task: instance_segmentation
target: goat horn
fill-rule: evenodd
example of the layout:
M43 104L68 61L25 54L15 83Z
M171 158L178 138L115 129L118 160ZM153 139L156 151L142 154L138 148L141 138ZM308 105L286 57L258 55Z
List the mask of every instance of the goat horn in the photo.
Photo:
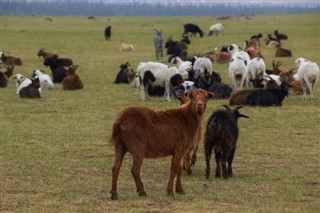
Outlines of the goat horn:
M231 110L229 106L227 105L221 105L224 106L227 110Z
M238 109L244 108L242 106L238 106L234 109L236 110L240 110Z

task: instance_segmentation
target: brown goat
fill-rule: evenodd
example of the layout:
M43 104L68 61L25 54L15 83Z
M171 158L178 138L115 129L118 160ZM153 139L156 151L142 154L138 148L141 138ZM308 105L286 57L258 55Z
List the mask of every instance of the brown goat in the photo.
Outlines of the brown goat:
M214 48L214 51L215 61L220 64L226 64L230 62L231 58L231 54L228 52L224 52L219 50L218 48Z
M292 57L292 51L288 49L284 49L284 48L279 47L276 49L275 56L276 57Z
M3 52L1 55L1 59L5 65L12 66L17 66L15 65L19 66L23 64L20 58L19 57L11 56L6 56Z
M275 81L271 78L270 79L270 76L268 80L265 80L265 84L264 88L245 89L239 90L234 90L231 94L229 100L229 104L230 106L239 105L247 105L247 97L256 91L266 89L272 89L279 88L279 87Z
M246 51L250 57L250 59L257 58L263 58L263 56L260 49L252 47L250 47L246 49Z
M63 78L62 85L62 89L65 90L70 90L83 89L83 83L80 78L75 72L78 67L78 65L71 65L68 70L65 77Z
M133 164L131 172L134 179L139 196L146 196L143 184L140 177L141 166L144 158L155 158L168 156L172 155L172 158L169 181L167 187L167 194L173 196L173 186L174 178L177 177L176 182L176 193L184 194L181 182L182 168L181 163L182 159L198 140L198 130L202 120L203 115L206 109L207 99L215 95L204 90L192 90L187 95L191 100L190 102L177 108L164 111L157 112L151 109L140 107L131 107L124 109L114 123L112 131L112 136L109 142L114 144L115 148L115 161L112 170L112 187L110 193L113 200L118 198L117 189L117 181L120 169L124 156L127 152L131 153L133 157Z
M301 82L299 80L295 79L293 75L294 75L293 71L296 69L294 68L287 71L283 71L279 73L279 76L283 79L285 79L286 78L291 87L289 88L289 92L293 93L297 95L299 95L303 94L303 91ZM306 93L307 91L307 94L310 94L310 91L307 87Z
M43 48L39 50L37 54L38 57L42 57L41 56L43 57L44 61L51 57L55 57L58 58L58 55L57 54L46 51L43 49Z

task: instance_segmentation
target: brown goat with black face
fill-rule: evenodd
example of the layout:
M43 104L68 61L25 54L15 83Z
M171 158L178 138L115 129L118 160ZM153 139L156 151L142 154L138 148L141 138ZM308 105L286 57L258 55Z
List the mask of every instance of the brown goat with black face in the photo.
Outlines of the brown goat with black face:
M7 69L6 70L5 72L0 72L0 87L5 88L3 87L7 87L8 81L8 79L12 76L14 68L14 66L11 66L5 65L3 66Z
M83 83L80 78L75 72L78 67L77 65L73 65L71 66L70 66L67 72L65 77L63 78L62 83L62 89L65 90L70 90L83 89Z
M117 181L120 169L124 156L127 152L131 153L133 157L133 164L131 172L134 179L139 196L147 196L140 176L140 171L144 158L158 158L172 155L172 158L169 181L167 187L167 194L173 196L173 184L175 176L176 178L176 192L182 194L184 193L181 182L182 168L181 163L182 159L187 153L198 141L199 127L201 123L203 115L206 109L207 99L215 95L204 90L193 90L186 95L190 98L190 102L183 105L177 108L164 111L157 112L151 109L142 107L129 107L122 111L122 112L113 124L112 137L109 141L115 145L115 161L112 170L112 178L111 199L118 199L117 188Z

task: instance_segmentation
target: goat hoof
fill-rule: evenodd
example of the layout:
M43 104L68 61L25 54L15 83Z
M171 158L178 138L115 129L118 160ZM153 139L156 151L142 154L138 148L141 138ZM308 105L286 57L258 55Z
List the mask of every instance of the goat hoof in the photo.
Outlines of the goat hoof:
M176 189L176 193L179 194L185 194L184 190L182 189Z
M170 193L168 190L167 194L168 196L172 196L173 198L174 194L172 191Z
M111 193L111 200L117 200L118 198L118 197L117 193Z
M147 197L147 196L146 192L142 191L144 192L139 192L139 196L142 197Z

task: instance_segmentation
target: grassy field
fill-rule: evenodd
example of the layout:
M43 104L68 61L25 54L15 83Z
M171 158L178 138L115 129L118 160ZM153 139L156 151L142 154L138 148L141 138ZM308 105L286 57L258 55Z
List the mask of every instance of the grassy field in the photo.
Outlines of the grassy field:
M172 35L174 39L180 39L183 30L182 25L188 22L196 23L206 32L210 25L217 22L216 17L98 17L92 21L84 17L50 17L54 20L50 22L43 17L25 17L1 16L1 50L11 55L19 56L24 62L23 66L15 68L14 74L19 73L29 76L36 67L50 73L50 71L36 55L39 49L43 48L58 53L60 57L68 57L73 59L74 63L80 65L78 72L84 83L84 89L80 91L62 91L60 84L56 84L52 91L43 91L41 100L23 100L15 92L15 82L11 79L7 88L0 89L0 184L0 212L320 212L320 85L316 87L314 101L303 101L301 96L291 95L285 99L282 107L246 107L241 111L251 118L239 120L240 132L234 163L234 178L227 180L212 178L206 181L203 147L201 143L197 162L190 176L183 174L182 183L186 194L167 197L166 192L171 158L153 159L146 159L142 168L142 177L148 197L144 198L138 197L131 173L131 156L127 154L120 172L118 187L119 201L110 201L111 171L113 164L113 147L107 143L110 137L112 124L119 113L127 106L144 106L159 110L177 107L179 101L164 102L159 96L147 102L141 102L138 90L125 85L115 85L113 82L121 64L128 61L136 68L140 61L155 60L154 55L153 39L155 35L154 29L161 29L166 38ZM212 37L194 38L189 48L190 53L203 53L225 44L237 43L241 47L245 39L260 32L266 35L276 29L288 35L289 39L283 42L283 47L293 50L293 58L274 58L274 49L261 48L269 70L273 60L281 60L283 68L293 68L295 58L302 57L320 63L320 14L301 15L253 16L250 20L242 17L224 21L225 30L223 37ZM213 110L222 108L220 104L226 104L228 100L210 100L204 119L204 125ZM224 82L231 83L228 74L228 65L221 65L214 63L213 69L219 72ZM118 52L118 45L121 40L134 44L136 52ZM111 41L105 41L103 32L106 25L111 25L113 33ZM166 56L162 61L168 63ZM216 166L213 159L212 166Z

